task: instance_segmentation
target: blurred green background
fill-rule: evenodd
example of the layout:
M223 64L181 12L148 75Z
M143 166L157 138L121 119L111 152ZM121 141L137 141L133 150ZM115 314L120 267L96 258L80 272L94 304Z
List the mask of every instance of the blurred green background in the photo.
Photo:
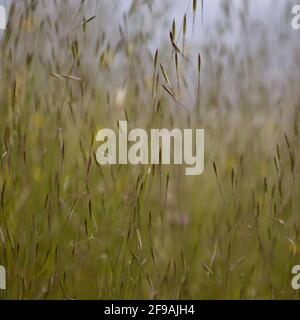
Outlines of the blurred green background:
M299 34L290 27L292 1L270 1L260 8L257 1L166 1L163 6L157 1L60 1L12 1L9 10L9 24L0 41L0 153L1 159L0 182L0 263L7 269L7 290L0 292L0 299L272 299L299 298L299 293L291 288L291 267L299 263L300 227L299 173L300 51ZM127 119L131 128L205 128L206 160L204 175L188 178L181 166L123 166L99 167L95 160L95 135L100 128L117 129L117 121ZM162 85L167 86L172 95L168 94ZM187 111L180 107L178 101L186 106Z

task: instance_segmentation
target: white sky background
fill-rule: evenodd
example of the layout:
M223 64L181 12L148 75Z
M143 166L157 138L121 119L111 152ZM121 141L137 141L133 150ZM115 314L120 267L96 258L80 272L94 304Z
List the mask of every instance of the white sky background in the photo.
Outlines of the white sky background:
M290 29L290 24L286 24L286 22L277 17L283 13L283 7L288 3L290 3L290 9L293 4L300 4L299 0L204 0L204 24L201 23L201 0L198 0L198 8L194 38L197 37L201 40L202 31L206 28L212 30L217 28L219 23L222 18L222 14L221 7L222 3L229 3L234 10L243 6L243 3L248 3L250 10L250 14L247 18L249 22L256 20L259 20L264 23L267 29L269 28L271 33L274 26L280 24L283 28L285 24L286 28ZM174 18L175 18L178 25L182 22L183 17L189 4L190 4L190 8L188 12L188 21L192 22L192 0L152 0L153 4L154 12L159 12L167 3L171 4L168 10L163 12L163 18L168 22L169 26ZM120 18L122 17L122 13L128 11L133 0L98 0L99 4L107 2L111 3L120 9ZM161 39L166 33L166 29L159 25L155 29L156 36L157 40ZM0 5L4 5L8 8L12 0L0 0ZM135 0L139 3L143 3L145 0ZM57 0L61 2L65 0ZM147 18L145 22L147 23Z
M286 21L278 21L278 17L283 11L288 2L291 9L293 4L299 3L299 0L204 0L204 26L202 26L201 19L201 0L198 0L198 9L195 29L199 31L204 27L208 27L212 28L217 27L218 23L222 17L222 13L221 9L222 3L229 3L234 12L237 9L242 8L244 3L248 4L250 14L247 18L249 22L256 20L259 20L266 24L266 28L272 29L272 24L282 22L283 25ZM171 23L174 17L178 23L181 22L188 6L191 5L188 13L189 21L192 17L192 0L168 0L171 5L169 10L164 13L165 17ZM163 7L168 1L154 0L154 11ZM122 0L122 6L124 10L128 10L133 0ZM159 34L165 30L155 30ZM120 3L120 0L109 0L115 2ZM290 29L290 24L286 26Z
M201 19L201 0L198 0L198 7L195 28L192 33L192 22L193 18L192 7L192 0L152 0L154 14L161 15L163 24L154 23L146 5L137 8L139 23L135 24L135 19L129 21L129 28L134 31L142 25L155 34L154 39L151 43L150 50L154 53L157 47L161 48L165 45L169 45L169 31L174 17L178 30L182 22L183 18L189 4L188 16L188 27L187 42L193 43L193 47L189 49L196 55L205 44L212 41L220 43L226 42L233 45L239 45L239 54L241 58L248 48L255 50L259 49L263 44L267 44L269 52L268 65L263 65L261 77L266 77L267 82L270 78L276 82L291 76L299 77L298 73L293 64L294 55L300 56L300 31L293 31L290 23L292 18L291 9L293 5L300 4L300 0L204 0L203 25ZM123 22L122 14L128 12L133 0L86 0L93 3L92 7L96 10L101 10L101 3L111 4L111 9L107 17L109 22L107 31L117 42L119 35L118 28ZM224 23L224 13L221 6L225 3L230 4L231 19L231 27L229 31L222 35L219 29ZM239 10L246 4L250 7L246 17L248 26L250 26L248 37L244 37L242 27L238 16ZM0 5L9 6L10 0L0 0ZM285 37L284 45L279 41L279 37ZM139 6L146 0L136 0ZM239 60L238 53L235 58ZM211 74L210 69L206 75ZM79 0L73 0L79 4ZM168 2L169 7L165 8ZM87 16L93 12L88 12ZM244 8L241 12L245 12Z
M241 30L240 20L238 16L240 11L245 12L244 8L245 2L249 8L246 18L246 24L250 26L249 35L250 47L256 47L261 46L263 32L267 38L268 45L273 49L274 56L278 57L282 54L290 52L296 48L300 49L300 31L296 31L291 28L291 21L292 17L291 10L294 4L300 3L300 0L204 0L204 4L203 23L201 17L201 0L198 0L198 6L194 32L192 30L192 22L193 18L192 5L193 0L153 0L153 9L154 13L160 12L167 3L171 4L168 9L163 10L163 16L164 24L150 25L154 21L147 14L143 16L142 24L155 32L155 37L150 50L154 51L159 47L169 42L169 32L173 20L175 17L177 29L182 25L183 18L188 6L190 6L187 16L188 20L187 42L193 43L197 50L204 44L213 41L232 43L243 42L243 34ZM230 20L232 24L230 31L224 35L220 34L219 29L224 23L224 14L222 7L223 2L230 4L231 12ZM109 0L113 3L122 4L122 11L127 13L133 0ZM287 36L284 49L279 42L279 38L283 36ZM131 26L133 30L135 26L132 22ZM142 0L136 0L142 2Z
M275 101L281 101L283 91L287 96L292 89L293 79L299 79L299 72L295 65L295 56L300 56L300 31L296 31L291 28L291 22L292 16L291 11L292 7L300 2L299 0L204 0L203 24L201 17L201 0L198 0L198 9L194 33L192 30L192 22L193 18L192 5L192 0L170 0L171 7L163 12L167 22L164 26L159 25L155 27L156 37L151 49L154 53L156 48L169 43L169 37L168 32L171 28L173 18L175 18L178 29L182 23L183 18L189 4L188 16L188 31L187 40L194 45L190 49L194 58L199 52L203 52L203 46L208 43L216 42L220 45L225 43L233 48L237 46L239 50L235 51L234 59L238 61L244 59L251 50L255 56L255 52L264 49L268 50L266 58L263 62L257 60L256 69L258 80L263 82L269 89ZM230 16L231 28L222 34L219 29L224 23L224 12L221 6L225 3L230 5ZM227 90L233 96L237 85L234 73L229 70L224 72L231 81L232 87L226 84ZM248 13L245 18L248 29L243 30L239 16L239 10L245 13L245 4L249 7ZM162 4L168 1L154 0L154 11L161 9ZM209 77L213 73L209 70L204 68L204 77ZM124 0L124 10L128 9L131 0ZM224 68L231 69L228 65L224 63ZM255 77L249 77L253 82ZM215 59L219 59L216 54Z

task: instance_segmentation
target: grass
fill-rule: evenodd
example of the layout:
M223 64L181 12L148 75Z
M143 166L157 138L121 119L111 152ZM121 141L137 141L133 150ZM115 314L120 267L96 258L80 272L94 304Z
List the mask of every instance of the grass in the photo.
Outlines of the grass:
M7 268L7 291L0 293L1 299L263 299L299 298L299 293L291 289L291 267L300 263L299 251L300 239L299 96L297 92L298 78L291 84L288 98L282 94L283 102L273 103L276 88L266 86L258 72L265 62L264 43L257 51L251 48L239 58L234 56L236 49L224 46L220 40L227 31L213 35L202 48L192 41L203 4L188 3L186 14L182 21L175 20L165 31L166 39L157 51L152 49L154 35L139 23L146 13L155 21L160 17L151 16L151 5L132 7L122 21L113 19L112 8L119 3L113 1L111 6L100 1L71 1L51 2L47 10L43 1L13 1L10 13L10 23L0 43L1 60L0 115L0 150L1 160L0 183L0 263ZM117 128L117 121L128 119L130 127L157 128L206 128L206 170L200 177L186 177L181 166L125 166L99 167L95 160L96 145L94 138L99 128ZM229 22L228 8L224 8L224 26Z

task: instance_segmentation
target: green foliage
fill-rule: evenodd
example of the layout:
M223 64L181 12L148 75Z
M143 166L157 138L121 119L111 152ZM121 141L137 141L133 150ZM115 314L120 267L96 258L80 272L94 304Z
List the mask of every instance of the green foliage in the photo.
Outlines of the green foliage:
M91 12L85 1L65 1L60 7L53 2L47 11L41 1L14 1L10 14L10 24L1 42L0 133L1 168L0 173L0 263L7 268L7 291L0 293L2 299L149 299L217 299L298 298L299 294L291 289L291 267L299 263L300 229L299 104L292 101L273 107L272 94L259 85L254 91L254 83L258 77L254 67L262 56L255 59L245 58L252 73L244 74L243 64L237 61L231 71L241 85L234 90L240 94L238 101L230 104L219 83L224 65L211 51L216 51L213 39L206 49L198 47L196 57L192 55L188 40L196 19L197 1L188 9L193 19L185 18L181 27L174 20L170 41L157 52L149 50L152 37L147 31L128 30L131 20L136 21L150 9L146 3L142 8L131 8L124 22L106 19L110 8L103 5L97 12ZM117 121L126 119L133 127L154 128L206 128L206 172L198 177L186 177L181 166L127 166L99 167L95 160L95 134L99 128L117 128ZM119 34L112 35L108 29L112 23L120 26ZM222 48L222 55L232 61L232 50Z

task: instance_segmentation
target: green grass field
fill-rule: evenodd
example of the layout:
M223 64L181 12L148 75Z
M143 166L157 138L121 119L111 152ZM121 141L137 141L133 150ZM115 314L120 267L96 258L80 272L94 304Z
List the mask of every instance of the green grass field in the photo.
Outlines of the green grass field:
M133 6L123 19L115 19L109 5L99 1L95 10L84 1L51 1L50 10L44 1L13 1L8 27L0 41L0 152L1 160L0 183L0 263L7 269L7 291L0 291L0 299L274 299L299 298L299 293L291 288L291 268L300 262L300 150L299 129L300 119L299 78L286 80L290 85L290 93L277 103L272 99L280 92L268 87L258 72L265 62L263 42L255 53L251 50L235 60L236 49L222 46L225 30L208 38L206 46L201 47L193 42L193 18L201 20L201 1L194 1L187 9L187 18L164 27L165 40L155 53L150 31L142 29L142 12L151 16L148 4ZM117 129L117 121L127 119L131 128L205 128L205 172L200 176L186 177L182 166L99 166L95 160L95 135L100 128ZM292 52L286 52L286 59L292 59ZM299 70L299 59L293 70Z

